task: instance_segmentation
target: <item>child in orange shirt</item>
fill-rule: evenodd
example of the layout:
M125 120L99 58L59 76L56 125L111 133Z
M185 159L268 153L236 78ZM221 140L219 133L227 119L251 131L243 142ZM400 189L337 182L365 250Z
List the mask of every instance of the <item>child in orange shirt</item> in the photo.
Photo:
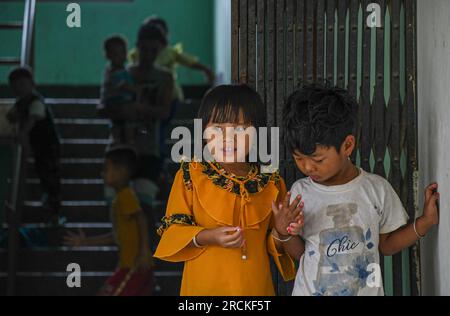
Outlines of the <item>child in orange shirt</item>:
M277 231L286 231L289 223L274 223L271 210L272 201L280 201L285 196L286 190L284 182L278 173L262 173L259 163L242 162L241 152L247 159L252 140L243 133L247 127L259 128L265 126L264 104L258 94L247 86L219 86L210 91L203 100L199 114L203 121L203 126L209 129L225 131L223 141L217 142L209 138L207 147L215 161L183 163L175 178L162 227L158 230L162 237L155 254L157 258L168 261L185 262L180 295L197 296L269 296L275 294L270 267L269 254L273 258L284 279L289 280L293 278L295 271L293 261L282 249L281 242ZM237 145L242 137L247 138L245 150L238 150Z
M69 232L65 239L65 243L70 246L94 246L107 245L116 242L119 248L119 266L115 273L107 280L105 285L100 292L100 295L109 296L147 296L151 294L153 280L152 261L150 250L147 221L135 193L130 187L130 181L135 172L137 161L136 154L133 149L126 147L116 147L106 153L104 176L105 183L115 189L116 195L112 205L112 216L114 231L106 235L90 237L86 237L81 230L79 235Z

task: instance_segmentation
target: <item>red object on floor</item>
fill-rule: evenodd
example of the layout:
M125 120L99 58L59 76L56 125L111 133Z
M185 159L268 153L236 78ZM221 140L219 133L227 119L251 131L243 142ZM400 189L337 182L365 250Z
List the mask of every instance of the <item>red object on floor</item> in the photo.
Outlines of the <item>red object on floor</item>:
M149 269L144 271L136 271L129 269L118 269L105 283L99 294L101 296L151 296L153 288L153 269Z

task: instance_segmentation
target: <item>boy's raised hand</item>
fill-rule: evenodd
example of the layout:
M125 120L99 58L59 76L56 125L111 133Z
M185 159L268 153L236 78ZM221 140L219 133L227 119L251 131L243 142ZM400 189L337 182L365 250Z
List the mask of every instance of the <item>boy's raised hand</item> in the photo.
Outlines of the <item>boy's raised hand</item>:
M302 199L301 195L299 195L290 203L291 196L291 192L288 192L283 202L278 205L274 202L272 202L272 208L274 215L274 226L278 234L285 236L289 234L291 235L295 235L299 234L304 222L303 213L304 202L300 200Z
M428 186L425 191L425 199L424 204L423 219L431 226L437 225L439 222L438 206L437 204L439 200L440 196L438 189L438 183L433 183Z

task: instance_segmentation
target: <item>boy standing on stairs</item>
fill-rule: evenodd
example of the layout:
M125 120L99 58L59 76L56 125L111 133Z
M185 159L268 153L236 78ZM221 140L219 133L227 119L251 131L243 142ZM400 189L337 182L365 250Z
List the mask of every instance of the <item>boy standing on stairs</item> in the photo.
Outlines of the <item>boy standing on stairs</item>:
M59 157L60 159L60 143L58 134L56 130L52 113L49 107L45 105L43 97L37 92L33 77L32 70L26 67L18 67L9 74L9 83L13 91L17 98L14 106L7 115L8 120L12 123L16 124L18 128L17 132L18 140L26 149L31 148L34 156L34 161L36 172L40 180L44 193L42 200L43 209L50 214L53 220L57 220L61 201L60 170Z
M119 248L119 265L117 270L106 282L99 294L103 296L146 296L151 295L153 279L152 260L152 255L150 251L148 225L146 216L143 211L136 195L129 185L135 173L137 164L137 155L132 148L120 146L111 149L106 153L104 169L104 178L105 184L113 188L116 194L112 204L111 219L113 223L113 232L107 235L86 237L81 230L78 235L70 232L64 237L66 245L78 247L85 246L99 246L112 244L116 242Z

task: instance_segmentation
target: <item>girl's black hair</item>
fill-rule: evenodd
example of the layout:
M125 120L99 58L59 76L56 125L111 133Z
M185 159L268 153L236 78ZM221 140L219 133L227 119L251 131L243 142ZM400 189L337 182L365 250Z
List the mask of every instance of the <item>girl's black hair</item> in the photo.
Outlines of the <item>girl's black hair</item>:
M239 123L240 113L242 113L245 124L253 126L257 129L266 126L266 110L263 102L259 94L247 85L222 85L211 89L207 92L202 101L198 114L198 118L202 119L204 129L211 122L220 124L223 123Z
M137 43L139 43L143 40L155 40L159 41L162 45L167 46L168 43L163 31L158 25L152 24L145 24L140 27L138 34Z
M169 31L168 25L166 21L164 19L159 17L155 15L148 17L143 23L143 25L148 25L152 24L157 25L167 34Z
M306 155L312 155L316 150L318 145L322 145L328 147L333 147L339 152L342 144L347 136L351 135L355 135L355 125L357 117L358 105L356 100L344 89L336 87L332 87L328 84L319 84L315 83L306 85L292 94L286 102L283 113L283 132L285 145L293 153L298 153Z

